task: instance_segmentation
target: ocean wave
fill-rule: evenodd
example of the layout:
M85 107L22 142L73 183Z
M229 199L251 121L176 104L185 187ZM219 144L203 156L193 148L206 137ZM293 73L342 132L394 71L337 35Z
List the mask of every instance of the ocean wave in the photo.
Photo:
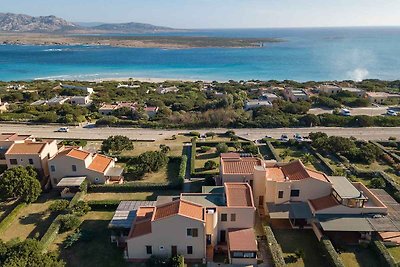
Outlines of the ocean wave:
M57 49L59 48L55 49L57 48L53 48L51 49L46 49L42 51L47 52L61 52L67 50L65 49Z

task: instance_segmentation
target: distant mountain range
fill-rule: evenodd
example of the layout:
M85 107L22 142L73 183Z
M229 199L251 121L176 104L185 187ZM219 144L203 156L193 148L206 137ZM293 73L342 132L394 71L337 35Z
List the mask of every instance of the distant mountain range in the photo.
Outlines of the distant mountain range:
M103 23L105 24L97 23L75 23L69 22L61 18L54 16L43 16L35 17L23 14L4 13L0 13L0 32L21 33L55 33L53 34L67 33L144 33L176 31L176 29L148 24L132 22L126 23Z

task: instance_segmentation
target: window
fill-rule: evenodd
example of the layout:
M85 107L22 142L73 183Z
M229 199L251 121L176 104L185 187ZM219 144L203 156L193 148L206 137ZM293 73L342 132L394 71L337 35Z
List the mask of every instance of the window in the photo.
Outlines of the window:
M193 255L193 247L191 246L187 246L187 254L191 255L192 253Z
M17 163L17 159L10 159L10 164L13 165L17 165L18 161Z
M225 222L226 220L227 222L227 214L226 213L222 213L221 216L221 221Z
M28 159L30 165L31 164L32 166L33 162L33 159Z
M299 197L300 193L300 190L296 190L298 189L294 190L291 190L291 195L289 196L294 197Z
M72 165L72 171L75 172L77 171L77 169L76 165Z
M284 192L282 191L278 191L278 198L281 198L279 199L283 198L283 196Z
M198 237L198 229L196 228L188 228L187 231L187 236L196 237Z
M159 250L162 251L164 250L164 246L159 246Z
M150 245L146 246L146 253L148 254L152 254L152 246L148 246Z
M233 257L236 258L243 258L243 252L233 252Z
M53 165L51 165L50 168L51 168L51 172L55 172L56 170L55 166Z
M237 214L233 213L229 216L231 217L231 221L234 222L236 221L236 215Z

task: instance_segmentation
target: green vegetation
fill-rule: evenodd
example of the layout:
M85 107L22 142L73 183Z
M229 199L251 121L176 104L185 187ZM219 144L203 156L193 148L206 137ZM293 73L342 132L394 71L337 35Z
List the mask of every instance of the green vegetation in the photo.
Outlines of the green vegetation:
M41 192L41 186L39 181L37 172L30 166L26 168L21 166L16 167L5 171L1 179L0 188L0 197L3 199L15 198L20 199L25 202L30 203L36 201L39 196Z
M329 239L330 238L324 237L320 240L322 250L326 253L328 260L331 266L337 267L354 266L352 265L345 265L342 258L339 255L336 251L333 245Z
M133 144L128 137L119 135L115 135L117 136L111 136L104 140L102 144L101 149L104 153L116 153L118 154L125 150L133 150L134 148Z
M363 267L369 267L378 266L380 265L379 260L375 253L373 252L369 246L365 245L357 245L353 246L342 246L341 249L340 256L346 266Z

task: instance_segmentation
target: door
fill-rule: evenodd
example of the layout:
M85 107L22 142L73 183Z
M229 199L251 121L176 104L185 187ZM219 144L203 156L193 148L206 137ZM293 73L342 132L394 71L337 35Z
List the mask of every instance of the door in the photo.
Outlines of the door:
M177 256L177 246L171 246L171 253L172 257Z
M207 245L211 245L211 234L207 234L206 237Z
M264 200L264 196L259 196L259 206L263 206Z
M221 230L220 233L220 243L226 243L226 231L225 230Z

